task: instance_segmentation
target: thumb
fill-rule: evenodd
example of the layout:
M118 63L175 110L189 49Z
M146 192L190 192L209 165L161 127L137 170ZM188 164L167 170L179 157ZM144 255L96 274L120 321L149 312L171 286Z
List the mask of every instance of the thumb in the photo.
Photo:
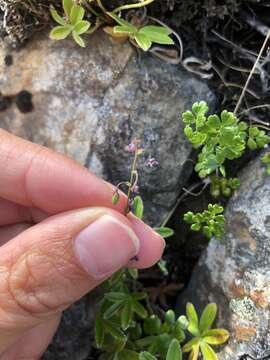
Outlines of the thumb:
M0 331L10 333L32 327L62 311L117 270L126 265L130 259L139 252L139 240L134 232L128 219L115 211L102 208L89 208L72 211L54 216L25 231L0 248Z

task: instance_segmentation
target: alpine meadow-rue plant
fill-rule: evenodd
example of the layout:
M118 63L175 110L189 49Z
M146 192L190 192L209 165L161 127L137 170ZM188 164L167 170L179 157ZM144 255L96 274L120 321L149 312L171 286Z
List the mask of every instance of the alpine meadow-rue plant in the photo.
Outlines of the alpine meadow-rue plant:
M185 125L184 132L186 136L194 148L199 150L197 161L195 166L195 170L201 179L209 177L210 189L210 194L215 198L222 196L229 197L240 188L240 181L236 178L226 178L227 171L225 166L227 162L241 157L247 149L252 151L264 148L270 142L270 138L264 130L259 129L260 125L256 126L250 126L243 121L240 121L235 114L226 110L222 111L220 116L217 114L206 116L209 109L205 101L193 103L192 109L183 113L183 121ZM200 213L195 214L191 212L187 212L184 216L184 220L191 225L191 230L196 231L202 231L205 236L210 239L214 235L218 240L223 236L225 223L222 206L209 204L208 209ZM267 154L263 156L262 160L267 166L267 171L270 175L270 158Z
M184 132L194 148L200 150L195 168L201 178L203 178L213 173L220 173L224 178L226 175L225 160L233 160L241 157L246 149L254 150L263 148L270 141L270 137L262 130L255 126L249 126L244 122L239 120L234 113L224 110L220 116L215 115L205 116L208 111L208 105L204 102L196 102L192 107L192 111L188 111L183 114L183 121L185 125Z
M223 344L228 338L228 333L222 329L209 330L216 315L216 306L211 305L212 312L208 308L204 311L200 325L200 330L196 329L196 320L190 310L187 311L187 316L176 317L175 312L171 310L165 311L160 308L156 314L149 297L139 280L139 272L135 269L123 269L111 277L103 286L104 294L99 303L95 325L95 334L96 346L100 351L99 360L182 360L182 352L194 348L190 341L194 341L195 352L199 343L204 360L211 360L215 359L212 354L213 350L208 344ZM134 140L124 148L133 156L130 179L119 183L112 196L112 203L117 204L120 199L120 189L126 189L127 196L126 215L132 210L138 218L143 218L144 212L144 206L142 198L135 193L134 189L138 186L139 176L137 168L138 161L144 161L146 167L149 160L142 160L141 157L144 151L140 146L140 141ZM154 229L165 238L173 235L173 230L163 227ZM194 339L187 342L188 333L196 336L196 342ZM152 166L158 166L158 161L150 156ZM135 257L131 260L138 261ZM191 309L189 303L187 309Z
M194 231L202 231L205 236L210 240L214 235L218 239L220 239L224 233L224 227L225 221L223 213L225 208L216 204L209 204L208 209L203 211L202 213L198 213L194 214L194 213L190 211L185 214L184 217L185 222L191 225L190 228Z

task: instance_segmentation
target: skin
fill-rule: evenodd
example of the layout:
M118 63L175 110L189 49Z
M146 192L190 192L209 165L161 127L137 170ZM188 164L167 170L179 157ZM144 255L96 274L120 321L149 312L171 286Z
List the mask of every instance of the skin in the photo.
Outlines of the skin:
M35 360L40 358L50 342L58 326L62 311L105 280L107 276L99 278L88 273L74 252L73 242L80 231L97 219L104 215L125 229L137 239L136 254L133 242L123 242L123 246L130 247L130 253L138 256L138 261L129 262L129 256L124 265L139 268L150 267L160 259L164 248L164 241L149 227L131 214L124 216L126 198L123 193L118 204L113 207L111 200L114 190L113 186L95 176L75 162L46 148L26 141L0 130L0 360ZM114 229L110 235L113 240Z

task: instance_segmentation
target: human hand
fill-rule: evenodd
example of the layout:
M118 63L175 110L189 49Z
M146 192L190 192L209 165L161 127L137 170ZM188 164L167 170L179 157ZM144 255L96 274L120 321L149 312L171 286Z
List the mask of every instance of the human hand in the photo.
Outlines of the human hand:
M127 264L132 267L142 268L152 266L160 257L164 248L164 241L153 230L131 214L123 216L127 198L123 194L116 207L111 204L112 195L114 190L113 186L98 178L73 161L46 148L30 143L0 129L0 360L35 360L40 358L50 342L56 330L63 310L98 285L113 273ZM139 260L135 263L129 262L136 254Z

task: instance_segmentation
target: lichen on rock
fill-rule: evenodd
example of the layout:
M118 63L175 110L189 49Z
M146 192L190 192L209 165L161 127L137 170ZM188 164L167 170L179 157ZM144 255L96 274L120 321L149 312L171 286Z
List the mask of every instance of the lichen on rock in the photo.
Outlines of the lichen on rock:
M257 159L249 164L243 171L240 177L242 185L235 195L229 202L226 212L226 234L220 242L213 238L193 274L189 287L179 300L179 307L188 300L194 301L195 305L202 307L209 301L215 301L220 307L219 325L230 329L231 337L228 344L219 355L219 360L238 360L244 355L256 359L265 358L270 355L270 311L269 307L270 297L270 232L269 221L270 207L269 203L270 195L270 180L261 161Z

